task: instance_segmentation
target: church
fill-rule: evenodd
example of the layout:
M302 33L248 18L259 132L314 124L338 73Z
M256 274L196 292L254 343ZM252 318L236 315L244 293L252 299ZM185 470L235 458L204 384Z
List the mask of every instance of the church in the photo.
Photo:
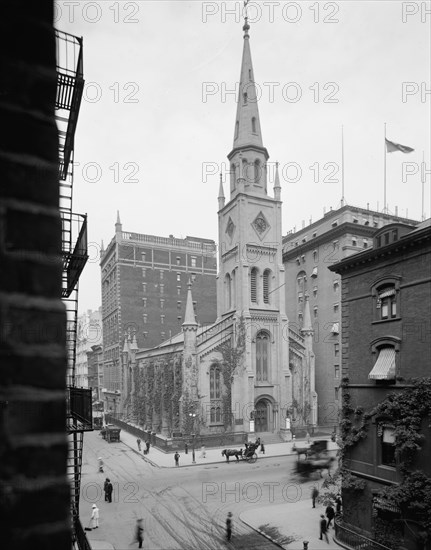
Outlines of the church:
M249 24L246 17L243 28L244 38L238 102L235 121L233 146L228 155L230 170L229 189L224 190L221 180L218 195L218 231L217 320L213 325L202 327L196 321L193 304L193 285L189 280L182 332L152 349L139 350L134 335L126 335L122 354L121 407L122 417L145 429L169 438L174 434L193 434L207 435L230 432L235 434L276 433L287 441L292 437L291 429L294 425L311 427L317 425L317 401L313 347L313 335L308 297L305 302L303 325L299 332L289 326L285 303L285 275L282 256L281 189L277 166L272 194L268 193L266 164L270 156L263 143L250 46Z

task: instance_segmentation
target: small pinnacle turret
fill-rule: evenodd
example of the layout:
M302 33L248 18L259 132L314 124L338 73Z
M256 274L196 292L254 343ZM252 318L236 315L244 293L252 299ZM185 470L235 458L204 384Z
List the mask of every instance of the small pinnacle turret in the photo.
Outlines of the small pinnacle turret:
M279 164L277 161L276 164L275 180L274 187L274 197L277 201L281 199L281 188L279 174L279 170L278 168Z
M219 193L218 197L219 209L223 208L225 204L225 199L223 187L222 178L222 173L220 173L220 178Z

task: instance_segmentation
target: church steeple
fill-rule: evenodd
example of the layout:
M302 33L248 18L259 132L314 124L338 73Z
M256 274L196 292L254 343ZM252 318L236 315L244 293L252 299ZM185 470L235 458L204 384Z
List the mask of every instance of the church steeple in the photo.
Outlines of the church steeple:
M233 149L229 155L231 179L230 185L231 197L238 192L244 192L236 186L238 178L243 177L245 185L244 191L266 195L266 162L269 157L268 153L263 144L258 105L258 98L251 55L250 44L249 26L247 17L245 17L243 50L240 75L240 80L234 131ZM242 151L243 159L238 158Z
M250 145L255 145L263 148L262 136L261 131L256 88L254 77L250 46L250 38L248 32L250 27L246 19L243 29L244 31L244 40L239 89L233 146L234 149Z

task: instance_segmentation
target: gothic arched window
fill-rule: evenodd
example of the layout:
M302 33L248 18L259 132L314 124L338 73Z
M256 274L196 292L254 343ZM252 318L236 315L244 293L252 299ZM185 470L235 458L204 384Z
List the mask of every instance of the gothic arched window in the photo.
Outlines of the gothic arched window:
M210 399L221 399L221 376L220 367L217 365L212 365L210 369Z
M261 170L260 162L257 158L254 163L254 181L255 183L259 183L260 182Z
M266 269L263 274L263 301L266 305L270 303L269 294L270 296L270 277L271 271L268 269Z
M228 311L231 307L231 279L230 274L226 274L225 279L225 292L226 308Z
M252 303L257 303L257 270L254 266L251 270L250 277L250 298Z
M269 345L270 341L269 336L267 332L262 331L257 334L256 339L256 381L267 381L268 379L269 351Z

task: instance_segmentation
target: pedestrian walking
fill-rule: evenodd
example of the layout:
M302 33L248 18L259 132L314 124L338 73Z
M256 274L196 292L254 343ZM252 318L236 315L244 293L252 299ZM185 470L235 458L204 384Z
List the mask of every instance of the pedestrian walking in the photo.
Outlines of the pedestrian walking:
M92 522L92 528L94 529L99 527L99 510L95 503L94 505L93 503L92 508L91 520Z
M312 507L315 508L316 500L319 495L319 492L317 486L314 486L311 493L312 501Z
M141 439L139 438L137 438L137 444L139 452L141 451Z
M113 486L109 478L107 478L105 484L106 484L105 493L105 500L107 500L107 502L112 503L112 498Z
M150 447L150 443L148 440L146 443L146 454L150 453L149 452Z
M339 493L336 498L336 515L341 514L341 510L342 504L341 496Z
M105 501L106 503L108 500L108 490L107 488L110 480L108 479L110 478L106 478L104 483L104 487Z
M232 513L230 512L229 511L227 516L226 523L226 537L227 541L231 541L233 523L232 518Z
M260 442L260 452L264 454L265 454L265 451L264 442L262 439Z
M206 450L204 445L202 445L201 448L201 458L206 458Z
M326 508L325 512L327 519L328 517L327 525L327 529L329 529L329 527L335 516L335 512L331 501Z
M104 472L103 468L104 464L102 457L98 457L99 467L99 472L102 473Z
M319 516L321 517L320 524L320 535L319 540L323 540L323 536L324 536L327 543L329 544L329 541L327 531L327 524L325 518L326 517L322 514Z
M177 451L174 456L175 462L175 464L178 468L179 466L179 460L180 456L178 452L179 451Z
M188 446L187 441L184 446L185 446L185 454L188 454Z
M137 521L135 533L135 542L138 542L138 548L142 548L142 546L144 538L144 534L143 519L141 518L137 520Z

